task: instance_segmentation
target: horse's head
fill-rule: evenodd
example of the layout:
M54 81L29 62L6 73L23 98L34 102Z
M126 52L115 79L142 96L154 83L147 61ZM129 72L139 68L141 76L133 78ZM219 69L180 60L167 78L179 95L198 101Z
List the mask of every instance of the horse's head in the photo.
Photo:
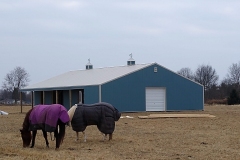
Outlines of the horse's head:
M20 129L21 135L23 142L23 147L28 147L30 144L32 138L31 133L30 131L26 130Z
M117 121L120 119L121 115L121 114L115 107L114 116L114 120Z

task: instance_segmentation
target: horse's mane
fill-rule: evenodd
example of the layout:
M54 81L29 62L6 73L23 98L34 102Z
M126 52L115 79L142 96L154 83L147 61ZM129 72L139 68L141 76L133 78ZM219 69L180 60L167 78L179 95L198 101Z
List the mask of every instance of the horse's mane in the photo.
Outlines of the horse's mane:
M68 113L70 119L70 123L71 122L75 111L77 107L77 105L72 106L69 110Z
M29 117L33 109L34 108L31 109L27 112L24 120L22 125L23 129L24 130L28 130L29 128L30 122L29 121Z

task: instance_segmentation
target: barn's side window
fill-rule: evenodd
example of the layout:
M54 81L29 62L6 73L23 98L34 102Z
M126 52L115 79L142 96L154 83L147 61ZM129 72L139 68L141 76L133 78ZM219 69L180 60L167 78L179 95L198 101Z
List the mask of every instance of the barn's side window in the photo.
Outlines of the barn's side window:
M154 71L156 74L157 70L157 67L154 67Z

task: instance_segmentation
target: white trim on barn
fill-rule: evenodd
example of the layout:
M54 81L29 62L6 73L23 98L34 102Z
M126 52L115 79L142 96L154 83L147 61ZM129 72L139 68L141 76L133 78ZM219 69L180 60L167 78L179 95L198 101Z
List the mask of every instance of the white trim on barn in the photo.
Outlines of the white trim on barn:
M166 109L166 90L165 88L153 87L147 87L146 90L146 111L165 111Z

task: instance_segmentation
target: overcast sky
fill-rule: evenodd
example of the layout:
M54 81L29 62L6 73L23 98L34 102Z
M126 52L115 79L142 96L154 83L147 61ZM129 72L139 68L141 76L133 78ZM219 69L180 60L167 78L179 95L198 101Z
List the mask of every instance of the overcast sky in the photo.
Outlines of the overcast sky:
M199 1L187 0L122 0L118 1L106 0L97 1L89 0L85 1L57 0L0 0L0 78L1 86L6 75L17 66L24 68L30 74L30 80L29 84L33 84L72 70L85 69L89 57L94 68L126 65L131 52L137 64L155 62L175 72L185 67L189 67L194 72L198 66L203 64L212 66L216 71L221 81L226 75L231 64L240 62L240 0L203 0Z

